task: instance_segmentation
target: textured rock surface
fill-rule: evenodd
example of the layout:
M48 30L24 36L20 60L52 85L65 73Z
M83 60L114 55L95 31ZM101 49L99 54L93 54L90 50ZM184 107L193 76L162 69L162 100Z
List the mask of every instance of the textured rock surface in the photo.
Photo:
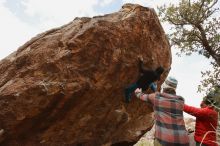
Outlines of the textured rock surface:
M137 62L138 56L143 56L146 68L155 68L160 65L168 69L171 64L171 55L170 46L154 10L137 5L128 4L123 6L120 11L112 14L90 18L77 18L73 21L59 28L53 29L38 35L19 48L16 52L7 57L0 62L0 129L4 129L4 132L0 139L3 145L20 145L24 146L37 145L92 145L96 146L101 145L127 145L137 141L140 136L152 124L151 109L147 107L145 103L133 98L131 103L127 104L124 103L123 90L125 86L135 81L138 75ZM165 79L166 75L164 73L161 82Z

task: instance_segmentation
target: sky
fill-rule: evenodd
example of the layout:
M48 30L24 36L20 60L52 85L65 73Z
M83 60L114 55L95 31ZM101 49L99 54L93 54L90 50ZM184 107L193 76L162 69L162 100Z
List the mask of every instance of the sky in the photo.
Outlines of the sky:
M11 53L15 51L26 42L38 34L50 29L61 26L70 22L76 17L88 16L89 17L115 12L119 10L123 4L128 3L132 3L139 4L143 6L154 8L156 10L158 5L166 4L170 4L165 0L0 0L0 16L1 20L0 27L0 60L7 56ZM201 101L204 94L200 93L197 93L197 88L200 83L201 79L201 71L211 68L209 64L209 60L203 57L196 54L189 56L185 56L179 57L175 55L176 50L172 48L172 61L171 72L168 74L177 78L178 82L177 93L185 98L186 103L193 106L198 107ZM165 33L169 31L165 24L163 24ZM178 0L171 0L174 4L178 3Z

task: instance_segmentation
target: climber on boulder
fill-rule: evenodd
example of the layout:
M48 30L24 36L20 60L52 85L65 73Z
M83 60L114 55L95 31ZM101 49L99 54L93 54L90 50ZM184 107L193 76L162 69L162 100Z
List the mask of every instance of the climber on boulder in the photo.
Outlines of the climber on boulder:
M125 96L125 100L127 103L130 102L132 94L137 88L141 88L143 92L144 91L146 90L150 87L154 92L157 90L157 86L155 82L155 81L159 81L160 79L161 74L164 72L164 68L160 66L153 70L144 69L143 64L143 59L139 58L139 69L140 75L138 79L135 83L131 84L127 87L126 87L124 92Z

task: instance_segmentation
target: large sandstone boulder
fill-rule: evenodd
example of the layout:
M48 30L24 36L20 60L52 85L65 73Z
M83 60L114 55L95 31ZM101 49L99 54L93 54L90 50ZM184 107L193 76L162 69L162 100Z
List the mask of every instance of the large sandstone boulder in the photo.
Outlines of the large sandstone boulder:
M137 61L139 57L143 57L146 68L153 69L160 65L165 68L169 68L171 64L171 52L169 43L154 10L137 5L125 4L119 12L91 18L77 18L71 22L59 28L53 29L38 35L19 48L16 52L7 57L0 62L0 125L1 133L0 138L1 144L6 146L13 145L31 146L36 145L50 145L54 146L71 145L86 145L90 146L107 145L130 145L134 142L152 125L151 108L145 103L133 98L131 103L127 104L124 101L124 96L123 91L126 86L136 80L138 75ZM167 74L164 74L159 84L163 82Z

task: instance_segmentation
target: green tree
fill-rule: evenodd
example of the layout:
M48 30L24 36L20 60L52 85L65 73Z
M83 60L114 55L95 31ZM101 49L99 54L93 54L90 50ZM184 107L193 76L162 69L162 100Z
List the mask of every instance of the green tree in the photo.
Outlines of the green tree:
M178 54L183 54L190 55L195 52L196 52L208 58L211 58L211 64L213 67L212 71L209 70L201 73L204 80L202 81L202 85L199 86L199 91L203 91L220 84L220 25L219 12L219 8L217 8L218 0L199 0L195 1L185 0L181 0L178 5L171 4L167 6L165 5L159 8L159 15L162 21L168 22L172 27L171 32L168 36L171 42L171 46L179 49L180 50Z

